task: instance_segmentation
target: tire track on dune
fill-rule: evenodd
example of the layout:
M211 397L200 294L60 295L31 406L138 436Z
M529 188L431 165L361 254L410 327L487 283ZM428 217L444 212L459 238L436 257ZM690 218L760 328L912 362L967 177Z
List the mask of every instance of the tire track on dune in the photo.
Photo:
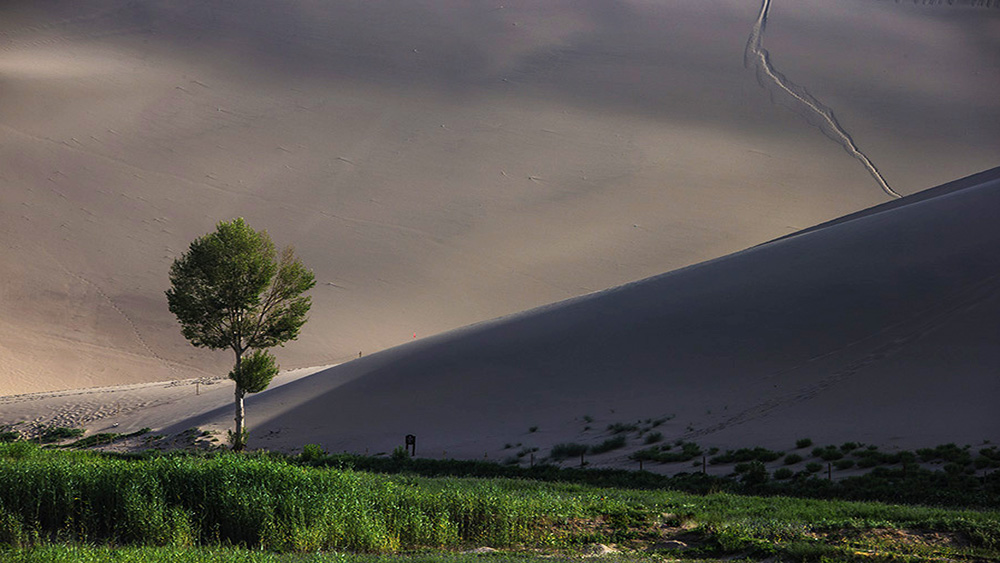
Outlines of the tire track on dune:
M744 55L744 65L748 68L752 65L756 68L758 80L763 88L768 89L763 79L764 77L778 87L779 91L787 94L809 115L814 114L819 117L820 123L817 127L829 138L841 145L848 154L860 161L886 194L895 198L903 197L890 187L869 157L859 149L852 137L839 122L832 110L774 68L770 61L770 54L763 46L763 34L766 27L771 0L763 0L760 12L748 39Z
M700 437L765 417L773 411L810 400L830 388L856 375L862 371L908 347L960 313L973 309L1000 293L1000 275L993 275L956 293L900 322L884 327L876 332L835 350L813 357L798 365L793 366L769 377L781 376L805 368L810 364L846 353L851 349L891 332L903 328L900 335L883 344L877 346L827 377L790 393L764 401L712 426L683 434L683 440Z

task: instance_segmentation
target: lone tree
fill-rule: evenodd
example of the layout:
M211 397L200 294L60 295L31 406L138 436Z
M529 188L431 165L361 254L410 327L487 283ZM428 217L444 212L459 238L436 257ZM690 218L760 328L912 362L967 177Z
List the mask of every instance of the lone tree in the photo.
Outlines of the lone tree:
M235 430L230 437L234 451L243 450L247 441L244 411L244 396L265 390L278 370L276 360L266 349L297 338L311 304L310 297L301 295L315 285L314 275L303 266L291 247L286 247L279 255L266 231L254 231L241 217L229 222L219 222L216 230L195 240L184 255L174 261L170 270L171 287L166 293L169 309L179 319L183 335L196 347L233 350L236 364L228 376L235 381Z

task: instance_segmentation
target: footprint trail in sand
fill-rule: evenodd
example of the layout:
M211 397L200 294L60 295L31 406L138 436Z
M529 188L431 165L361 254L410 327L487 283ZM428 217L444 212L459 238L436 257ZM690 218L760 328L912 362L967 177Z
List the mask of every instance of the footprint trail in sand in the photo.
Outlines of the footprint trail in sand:
M903 197L890 187L870 159L857 146L852 138L838 121L832 110L800 87L789 80L773 67L769 59L769 53L762 45L763 33L766 26L771 0L763 0L760 12L748 40L745 52L744 63L746 67L755 66L762 86L767 88L764 78L777 85L779 93L786 93L792 98L795 104L806 112L806 116L814 114L820 117L817 125L827 137L837 142L852 156L861 162L886 194L895 198Z

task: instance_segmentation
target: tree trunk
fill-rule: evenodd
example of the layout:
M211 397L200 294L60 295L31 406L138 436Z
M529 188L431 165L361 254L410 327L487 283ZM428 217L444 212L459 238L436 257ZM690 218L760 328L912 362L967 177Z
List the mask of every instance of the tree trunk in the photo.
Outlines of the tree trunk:
M243 388L236 382L235 389L235 427L232 439L232 447L233 451L243 451L247 441L246 436L244 406L244 398L246 394ZM236 356L235 370L238 375L241 366L242 358L242 354L237 351Z
M235 425L234 438L232 448L235 451L241 451L244 447L246 443L246 431L245 426L244 403L245 391L238 385L236 385L235 392Z

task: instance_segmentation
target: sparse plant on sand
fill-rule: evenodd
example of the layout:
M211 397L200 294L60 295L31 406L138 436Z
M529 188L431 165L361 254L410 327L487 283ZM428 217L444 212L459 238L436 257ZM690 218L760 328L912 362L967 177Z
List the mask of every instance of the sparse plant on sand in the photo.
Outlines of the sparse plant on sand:
M189 251L173 262L170 271L171 288L166 292L169 309L178 318L184 335L194 346L233 350L236 364L228 376L235 381L235 428L232 434L233 450L242 450L246 443L244 400L246 394L264 391L278 371L277 360L266 350L297 338L311 304L310 297L301 295L315 285L315 278L296 256L292 247L285 248L279 255L266 231L254 231L241 217L229 222L219 222L216 231L192 241Z

